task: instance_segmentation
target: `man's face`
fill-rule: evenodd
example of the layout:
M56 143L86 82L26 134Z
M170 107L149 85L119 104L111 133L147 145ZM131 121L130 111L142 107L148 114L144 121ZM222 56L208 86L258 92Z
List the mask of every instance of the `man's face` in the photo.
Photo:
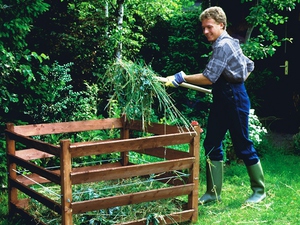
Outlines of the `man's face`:
M213 19L209 18L211 19L206 19L202 20L202 27L203 33L206 37L209 42L213 42L221 35L224 30L224 25L223 23L219 23L219 24Z

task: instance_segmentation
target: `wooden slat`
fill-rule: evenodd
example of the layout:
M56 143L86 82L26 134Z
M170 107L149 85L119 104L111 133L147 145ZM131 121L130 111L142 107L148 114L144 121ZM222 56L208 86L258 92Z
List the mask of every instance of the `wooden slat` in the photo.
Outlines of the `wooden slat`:
M176 126L167 125L163 124L151 123L152 124L147 124L145 132L162 135L162 134L181 133L182 129L185 132L189 131L188 130L184 128L180 128ZM142 123L141 121L134 120L129 122L128 121L127 128L131 130L137 130L142 131L143 128Z
M20 166L41 176L57 184L60 184L60 177L59 175L54 173L51 171L45 169L30 162L16 156L8 154L8 157L11 162L15 163Z
M106 119L95 120L77 121L68 122L52 123L36 124L28 125L15 126L14 131L19 134L26 136L42 135L49 134L53 134L64 133L77 132L93 130L102 130L107 129L122 128L122 123L121 119L113 118L110 118Z
M103 170L86 171L80 172L72 172L71 175L72 183L75 184L85 183L106 180L120 179L132 177L137 176L141 176L158 173L171 171L178 170L186 169L191 167L195 160L194 156L189 158L179 159L175 160L171 160L163 162L152 163L140 165L133 165L125 166L117 168L111 168Z
M120 162L116 162L114 163L108 163L100 165L88 166L81 167L75 168L72 169L72 172L75 173L80 173L88 171L104 170L106 169L117 168L122 167L122 164Z
M158 220L160 221L160 224L176 224L176 222L179 223L187 221L189 221L191 217L195 210L187 210L183 211L166 215L159 216ZM139 220L123 222L119 224L114 224L117 225L143 225L147 224L147 219L139 219Z
M120 135L121 139L129 139L130 137L130 132L128 128L126 128L126 124L122 125L124 126L123 129L121 129ZM127 151L121 153L121 162L123 166L127 166L129 163L129 152ZM123 119L126 119L124 117L123 117ZM124 121L126 120L124 120L122 120Z
M15 153L14 149L8 155L8 162L12 165L17 164L36 173L31 175L37 178L49 177L51 180L43 179L62 185L62 205L59 204L26 186L22 181L14 180L21 177L9 177L10 190L18 189L31 197L36 199L49 208L54 208L55 211L62 215L62 224L67 225L72 224L72 214L73 214L131 204L137 204L143 202L152 201L184 195L188 195L188 211L166 215L164 219L169 224L176 222L181 222L189 220L194 221L197 219L197 201L196 196L198 193L198 175L195 169L200 166L195 160L199 160L195 151L198 151L199 146L196 139L199 132L195 130L191 132L181 131L175 126L168 126L161 124L152 124L147 126L147 132L159 135L155 136L130 139L129 138L129 129L138 130L142 130L141 121L136 121L128 125L128 121L122 119L109 119L86 121L80 121L46 124L42 124L19 126L12 127L11 129L7 126L6 134L8 140L21 142L31 149L19 150ZM110 180L161 173L169 174L170 171L189 169L192 175L188 178L187 184L173 182L176 186L172 187L117 196L72 203L72 184L76 184L104 180ZM128 151L133 151L167 159L168 161L138 165L130 165L127 158L122 161L126 166L121 166L120 162L98 166L91 166L71 169L71 158L75 157L108 153L119 152L126 156ZM62 140L60 147L32 139L28 136L38 135L77 132L92 130L111 129L121 129L121 135L126 129L126 135L120 136L128 139L124 140L109 140L98 142L88 142L71 144L68 140ZM27 160L49 157L53 157L55 155L61 157L61 169L56 171L49 171L30 162L26 161ZM163 147L174 145L183 144L186 143L190 144L190 153L177 151ZM26 198L24 201L18 200L9 204L22 213L22 208L27 207ZM132 221L132 224L139 224L138 221ZM147 222L140 220L141 224ZM63 171L64 175L60 176Z
M146 124L148 125L144 127L146 128L144 132L146 132L160 135L165 134L177 133L190 132L194 132L193 127L191 126L189 131L188 129L184 127L180 127L172 125L168 125L155 123L150 123L152 124ZM137 130L142 131L143 128L142 123L141 121L133 120L134 121L129 121L126 126L127 126L128 129L133 130Z
M171 134L155 136L139 138L130 139L122 140L118 140L102 142L92 142L80 144L74 143L76 144L71 144L70 149L73 158L82 156L93 155L108 153L118 152L122 152L130 150L140 150L144 149L160 147L164 146L181 144L186 143L190 143L193 139L196 133L181 133L177 134Z
M44 152L58 156L60 151L58 150L61 149L57 146L44 142L27 137L21 135L15 132L5 130L6 135L11 139L21 143L25 145L29 148L34 148L38 150L44 151Z
M30 174L27 174L26 177L22 176L23 175L18 175L16 180L21 183L27 186L37 183L44 184L42 183L47 183L52 182L47 179L34 173ZM75 174L76 173L80 173L88 171L97 171L106 169L111 168L117 168L122 167L122 165L119 161L115 163L109 163L100 165L90 166L83 167L73 168L72 172ZM167 183L174 185L181 185L185 183L187 183L187 178L183 177L183 181L176 178L169 179ZM172 172L167 172L162 174L158 176L156 176L156 179L158 179L166 177L176 176L176 173ZM59 175L60 174L60 170L52 170L51 172ZM148 177L147 175L143 177ZM34 180L35 182L31 181ZM133 164L132 164L130 165L135 165ZM162 182L166 182L162 181L160 182Z
M30 197L38 201L50 209L60 214L61 214L61 208L60 204L41 194L17 181L10 179L11 184L18 189L29 196Z
M33 173L31 174L27 174L26 176L31 179L28 179L22 175L18 175L17 178L17 180L27 186L30 185L35 184L35 182L42 184L51 182L51 181L43 177L38 175L38 174ZM72 171L75 173L78 172L90 171L103 169L120 167L122 166L120 162L115 162L117 163L109 163L100 165L81 167L75 168L74 167ZM60 175L60 170L51 170L51 172L55 174ZM32 181L33 179L34 181L34 182Z
M12 187L8 179L8 198L9 202L13 202L17 201L18 197L18 192L16 188ZM16 148L15 141L9 138L9 137L6 133L6 146L7 154L11 154L14 155L15 153ZM8 177L13 178L11 179L16 179L17 175L15 171L16 171L16 164L11 162L10 161L8 157L7 160L7 167ZM5 125L5 129L12 132L14 131L14 124L10 123L8 123ZM12 214L12 210L11 209L12 204L9 203L8 206L10 216Z
M30 199L28 198L24 199L19 199L15 202L12 204L14 204L18 207L23 209L27 209L28 208Z
M27 177L21 176L23 175L18 175L16 180L21 183L27 186L37 183L43 184L44 183L50 183L51 181L43 177L38 175L39 174L32 173L34 174L29 174L25 176Z
M168 148L160 147L156 148L146 149L144 149L140 151L136 151L137 153L146 154L152 156L154 156L160 158L164 158L168 160L175 159L184 158L189 157L189 153L176 150Z
M38 149L30 148L32 149L27 149L19 150L15 152L16 156L17 156L24 159L25 160L32 160L37 159L50 158L54 156L54 155L41 151L37 150Z
M152 201L162 199L172 198L177 196L186 195L190 193L193 189L194 184L189 184L173 187L161 189L146 191L135 193L127 194L123 195L103 198L72 203L72 209L74 214L83 213L88 211L92 211L102 209L132 204L137 204L143 202Z
M190 172L189 183L193 183L195 184L194 188L192 192L188 197L188 208L193 210L194 208L195 212L191 218L191 222L196 222L198 218L198 212L197 214L198 208L198 201L199 173L199 162L200 154L199 156L200 144L200 135L201 129L199 126L195 126L195 129L199 135L194 137L193 141L190 144L189 151L190 155L195 157L195 158L199 160L195 160L191 168Z
M71 155L69 149L70 145L70 141L68 140L62 140L61 142L60 140L61 151L60 160L61 158L60 164L61 186L61 206L63 210L62 215L62 225L69 225L73 224L72 209L71 210L72 194L72 184L70 174L72 170L72 164Z

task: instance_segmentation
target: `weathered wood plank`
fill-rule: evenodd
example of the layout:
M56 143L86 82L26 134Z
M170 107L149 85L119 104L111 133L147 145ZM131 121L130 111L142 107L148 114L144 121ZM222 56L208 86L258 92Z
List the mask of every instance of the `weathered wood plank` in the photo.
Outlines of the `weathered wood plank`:
M72 209L71 210L72 194L72 183L70 175L72 170L72 160L71 155L69 149L70 145L70 141L68 140L63 140L61 141L60 142L61 149L60 160L61 158L60 164L61 186L61 203L62 209L63 209L61 213L62 217L62 225L69 225L73 224Z
M15 163L20 166L41 176L57 184L60 184L60 177L59 175L52 172L34 164L35 163L30 162L16 156L8 154L8 158L11 162Z
M9 213L11 216L13 212L12 209L13 205L12 202L13 202L17 201L18 197L18 193L17 189L12 186L8 179L8 205ZM15 155L16 148L15 147L15 141L13 140L6 134L5 136L6 140L6 146L7 154ZM11 163L8 157L7 160L7 167L8 177L12 179L16 179L17 176L16 171L16 164L12 162ZM5 125L5 129L8 131L13 132L14 130L14 124L10 123L8 123Z
M32 160L37 159L50 158L54 156L54 155L48 153L32 148L28 149L18 150L15 152L16 156L17 156L24 159L25 160Z
M185 128L176 126L172 126L163 124L151 123L152 124L147 124L145 132L161 135L163 134L180 133L184 132L188 132L190 131ZM133 120L134 121L129 121L127 125L127 128L131 130L137 130L141 131L143 128L142 123L141 121ZM193 127L191 127L191 131L193 132Z
M151 148L161 147L170 145L174 145L186 143L190 143L193 139L196 133L180 133L176 134L171 134L155 136L139 138L120 140L109 141L101 142L93 142L79 143L71 144L70 149L73 158L82 156L91 155L96 155L100 154L118 152L122 152L130 150L139 150Z
M24 199L19 199L13 203L18 207L23 209L27 209L29 205L30 199L28 198Z
M194 183L194 188L190 195L188 197L188 208L190 209L194 209L195 211L191 219L192 222L196 222L198 218L198 197L199 177L199 160L195 160L190 170L190 171L189 183ZM200 126L195 126L195 129L199 135L194 137L193 141L190 144L189 150L190 156L193 156L198 159L200 158L200 134L201 130Z
M21 183L27 186L37 183L43 184L44 183L50 183L51 181L43 177L38 175L39 174L32 173L34 174L27 174L26 177L22 176L23 175L18 175L16 180ZM53 170L52 172L54 172Z
M6 131L8 146L8 161L12 168L17 164L33 172L30 176L37 178L40 183L52 181L61 185L61 205L29 188L21 177L13 173L9 179L10 193L17 189L36 199L49 208L54 207L57 212L62 215L62 225L69 225L73 223L72 218L73 214L125 205L176 197L182 195L188 195L187 211L171 214L160 218L169 224L191 220L193 223L197 218L198 172L199 165L198 161L199 141L199 133L197 129L190 131L173 126L161 124L153 124L147 125L147 132L158 135L149 137L129 138L129 130L142 130L141 121L127 121L123 118L119 119L110 119L42 124L19 126L8 126ZM79 202L72 202L72 185L76 184L108 180L120 179L137 176L146 176L150 174L163 174L160 179L174 171L188 169L190 177L178 183L176 179L169 178L168 183L176 186L166 188L140 192ZM39 135L77 132L104 129L121 129L121 138L127 140L108 140L96 142L71 143L67 140L62 140L58 146L35 140L29 137L35 135ZM123 158L120 162L102 165L73 168L71 164L73 157L104 154L115 152L120 152ZM163 162L134 165L130 164L127 151L133 151L169 160ZM50 171L35 165L27 160L39 159L58 155L61 159L60 170ZM27 206L27 199L20 200L10 197L9 205L21 214L23 209ZM186 143L190 145L190 152L181 152L164 146L177 145ZM14 144L15 140L24 144L30 149L15 151ZM133 221L121 224L145 224L145 220ZM50 180L43 178L50 176Z
M27 148L34 148L38 150L44 151L44 152L58 156L60 151L59 149L60 149L59 147L51 144L30 138L11 131L5 130L6 135L12 140L14 140L23 144L27 146Z
M24 125L16 126L14 127L14 131L19 134L26 136L42 135L49 134L53 134L64 133L77 132L93 130L102 130L107 129L122 128L122 123L121 119L115 118L109 118L107 119L92 120L80 121L62 122L58 123L48 123L40 124Z
M120 162L116 162L114 163L108 163L99 165L89 166L74 168L72 169L72 173L80 173L84 172L89 171L104 170L109 169L122 167L122 164Z
M194 156L189 158L179 159L175 160L171 160L162 162L145 164L141 165L133 165L125 166L117 168L110 168L102 170L85 171L79 172L72 172L71 175L72 183L75 184L85 183L106 180L120 179L138 176L142 176L146 175L159 173L190 168L195 160Z
M162 215L157 218L160 222L160 224L175 224L187 221L189 221L191 217L195 210L187 210L183 211L166 215ZM123 222L119 224L114 224L117 225L143 225L147 224L147 219L142 219L133 221Z
M42 184L51 182L51 181L37 174L33 173L31 174L27 174L26 176L31 179L28 179L22 175L18 175L16 179L18 181L21 183L22 183L27 186L29 185L36 184L34 183L36 182ZM76 173L76 172L80 172L97 170L111 168L122 167L121 163L119 162L115 162L117 163L110 163L99 165L90 166L74 168L71 170ZM60 170L51 170L51 172L55 174L60 175ZM33 182L32 180L36 181L35 182Z
M135 152L143 154L148 154L146 155L154 156L159 158L163 158L169 160L174 159L185 158L190 156L191 155L187 152L180 151L169 148L161 147L157 147L159 148L144 149L140 151L135 151Z
M143 202L151 201L176 197L176 196L187 195L193 190L193 184L183 185L179 186L166 188L147 191L122 195L120 196L116 196L97 199L78 202L72 202L72 209L74 214L83 213L89 211L97 210L102 209L132 204L137 204Z

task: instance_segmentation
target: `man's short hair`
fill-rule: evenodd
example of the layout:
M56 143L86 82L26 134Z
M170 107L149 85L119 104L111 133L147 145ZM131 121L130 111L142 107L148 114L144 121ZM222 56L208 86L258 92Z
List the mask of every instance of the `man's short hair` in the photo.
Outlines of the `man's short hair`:
M199 17L200 21L203 21L205 19L214 19L219 25L219 23L223 23L224 25L224 29L226 29L227 23L227 18L225 13L222 8L217 6L213 6L206 9L201 13Z

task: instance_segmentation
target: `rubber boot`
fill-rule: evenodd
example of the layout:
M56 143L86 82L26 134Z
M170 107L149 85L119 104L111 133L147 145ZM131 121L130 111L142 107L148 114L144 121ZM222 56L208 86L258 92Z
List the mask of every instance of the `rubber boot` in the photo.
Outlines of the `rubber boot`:
M218 201L222 201L220 196L222 187L223 179L223 161L210 161L211 165L210 166L207 162L206 167L206 178L207 188L206 193L197 201L201 204L206 204L210 202Z
M266 197L264 180L264 176L260 161L258 163L251 166L247 166L247 171L250 178L250 183L252 191L253 189L253 193L246 201L246 203L258 203L262 201Z

